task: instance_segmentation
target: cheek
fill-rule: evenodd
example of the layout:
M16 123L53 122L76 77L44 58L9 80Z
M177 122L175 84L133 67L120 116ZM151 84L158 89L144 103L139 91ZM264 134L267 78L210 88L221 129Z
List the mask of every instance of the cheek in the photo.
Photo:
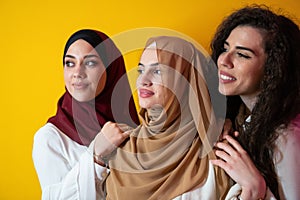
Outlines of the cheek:
M255 77L254 75L254 77L251 81L251 83L253 86L254 87L258 89L259 89L261 81L262 81L262 76L258 76L257 73Z
M70 72L65 70L64 71L64 81L66 86L68 87L70 83L71 79L70 76Z
M156 89L157 99L162 105L165 105L168 101L172 99L173 93L169 89L162 86L160 86Z
M222 59L222 55L221 53L217 59L217 68L219 68L221 59Z
M251 70L253 71L249 71L242 76L247 77L247 78L242 81L242 84L247 87L247 91L250 92L258 92L260 89L260 85L263 78L263 71L261 70Z
M252 68L254 69L250 71L245 74L245 76L249 76L247 77L251 78L251 82L256 85L258 85L261 81L263 78L264 73L264 69L262 68L256 69L258 68Z

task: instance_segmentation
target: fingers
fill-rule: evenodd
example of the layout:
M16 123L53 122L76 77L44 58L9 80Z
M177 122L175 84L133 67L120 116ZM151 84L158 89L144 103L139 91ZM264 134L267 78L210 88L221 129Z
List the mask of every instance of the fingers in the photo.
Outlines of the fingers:
M233 148L239 152L245 151L244 150L241 146L238 141L229 135L225 135L227 136L224 136L224 138Z
M110 143L111 143L116 146L119 146L122 142L128 138L131 132L132 128L127 125L123 124L119 124L111 122L106 122L101 131Z
M226 162L221 159L213 159L209 161L212 163L212 164L221 168L227 172L230 170L230 166L226 163L228 162Z
M117 125L121 131L122 130L124 132L126 132L132 130L133 130L133 128L125 124L117 124Z
M227 162L228 162L228 161L230 158L230 153L229 155L226 151L222 150L216 150L215 153L217 157Z
M224 136L224 141L220 142L218 142L215 144L216 150L215 152L216 156L223 160L227 162L231 160L233 159L231 158L239 158L240 156L241 155L245 153L245 151L241 146L235 139L228 135L226 136Z
M233 135L236 137L240 136L239 135L239 132L238 131L234 131Z
M209 161L214 165L215 165L224 169L223 166L225 163L223 160L219 159L214 159Z
M133 128L125 124L119 124L112 122L108 121L110 122L106 122L103 127L102 130L104 133L107 130L113 130L118 131L115 133L131 132L129 131L133 130Z

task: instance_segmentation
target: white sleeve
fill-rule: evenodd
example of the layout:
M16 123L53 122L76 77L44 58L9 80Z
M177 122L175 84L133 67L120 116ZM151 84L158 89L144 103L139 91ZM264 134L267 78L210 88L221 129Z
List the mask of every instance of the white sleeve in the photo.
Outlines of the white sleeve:
M225 198L225 200L238 200L237 196L240 194L242 189L240 185L236 183L236 184L233 185L228 192ZM266 195L264 198L264 200L276 200L276 199L272 192L271 192L269 188L267 188Z
M280 195L282 199L296 200L300 199L300 141L300 125L298 121L298 125L289 128L287 132L279 137L277 145L279 150L276 159L276 168L279 180L279 189Z
M49 200L90 199L104 199L103 193L100 189L100 193L96 193L96 187L104 181L107 175L107 169L100 166L95 167L95 164L93 160L93 155L90 149L71 140L63 134L52 124L47 124L35 134L32 154L35 168L42 188L42 200ZM100 173L100 176L95 175Z

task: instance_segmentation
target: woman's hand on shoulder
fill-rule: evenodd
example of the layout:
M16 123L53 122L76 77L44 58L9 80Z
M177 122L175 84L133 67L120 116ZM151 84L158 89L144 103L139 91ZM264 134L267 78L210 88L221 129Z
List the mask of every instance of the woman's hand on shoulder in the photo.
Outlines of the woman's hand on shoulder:
M212 164L220 167L225 170L228 175L242 187L242 191L241 196L244 200L249 199L254 199L263 198L265 194L266 189L266 185L265 181L263 177L252 161L248 154L242 147L234 138L229 135L225 135L223 138L224 140L215 144L216 149L215 154L219 158L215 160L211 160Z
M101 132L97 134L95 138L94 145L94 154L98 157L106 157L112 153L117 147L129 137L131 128L128 126L123 124L119 124L111 122L106 122L108 123L105 123L101 130Z
M110 143L116 147L118 147L125 139L129 137L131 128L128 126L127 125L114 123L109 121L105 123L100 133L100 134L102 133Z

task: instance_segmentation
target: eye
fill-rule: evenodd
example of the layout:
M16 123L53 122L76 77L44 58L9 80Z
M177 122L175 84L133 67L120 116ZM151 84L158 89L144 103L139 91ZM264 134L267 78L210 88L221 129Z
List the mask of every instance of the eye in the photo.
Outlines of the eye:
M71 61L65 61L65 62L64 66L67 67L74 67L75 65L75 63Z
M97 65L98 63L99 62L92 60L88 60L90 61L86 61L85 64L85 65L89 67L93 67Z
M143 69L139 69L137 70L138 74L143 74L144 72L144 70Z
M239 57L246 58L247 59L251 58L251 57L245 54L239 52L237 53Z
M155 69L153 72L154 74L161 75L161 70L159 69Z
M145 72L145 70L144 66L140 65L139 64L137 71L139 75L142 74L146 73Z

